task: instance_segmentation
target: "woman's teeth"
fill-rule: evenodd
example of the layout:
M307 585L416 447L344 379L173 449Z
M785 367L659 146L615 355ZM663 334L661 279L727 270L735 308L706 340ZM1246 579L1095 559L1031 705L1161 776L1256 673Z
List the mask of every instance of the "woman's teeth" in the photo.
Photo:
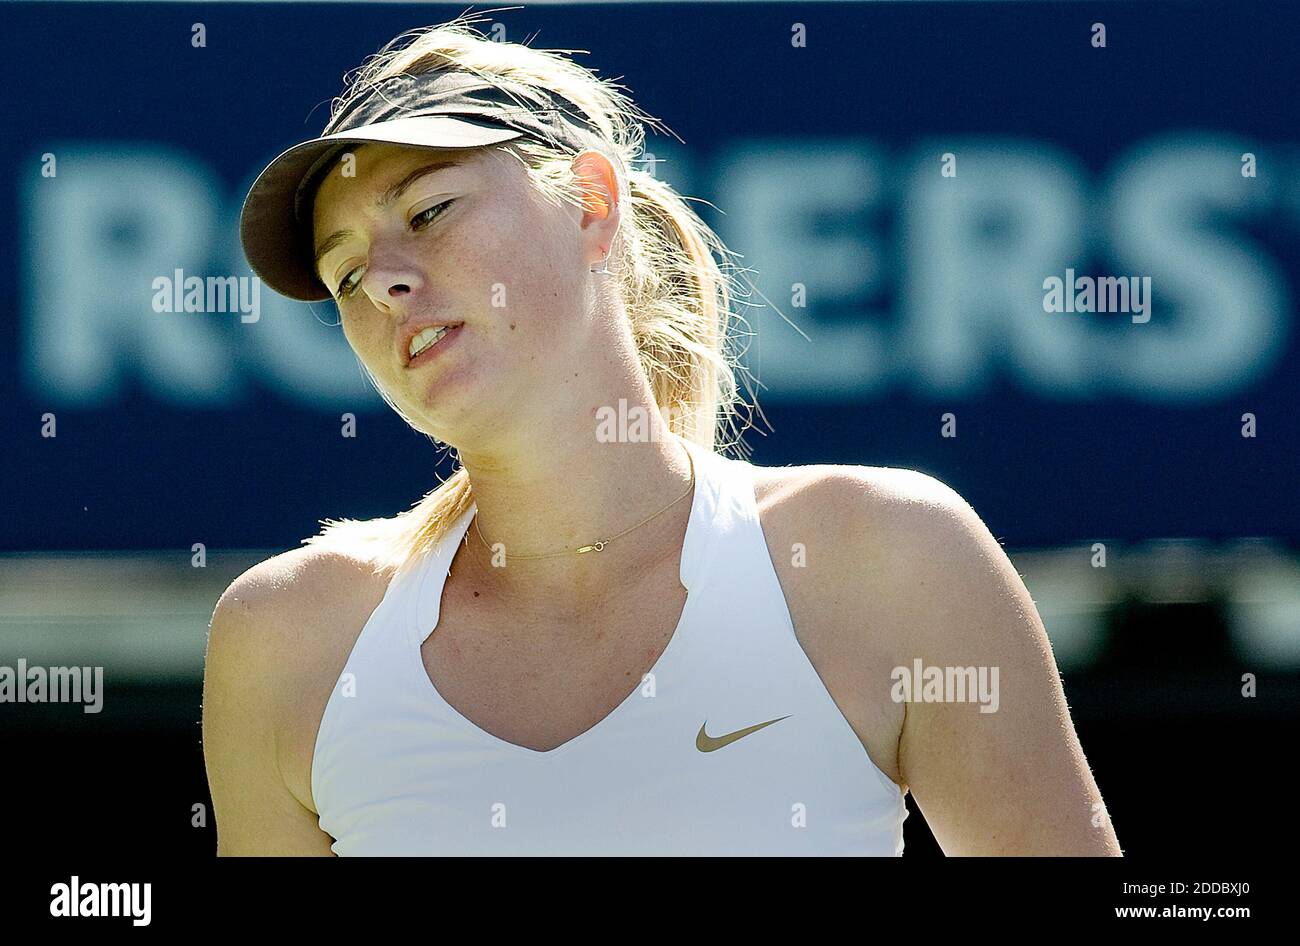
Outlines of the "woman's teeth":
M409 356L413 359L444 337L449 330L446 326L426 328L412 338L409 347Z

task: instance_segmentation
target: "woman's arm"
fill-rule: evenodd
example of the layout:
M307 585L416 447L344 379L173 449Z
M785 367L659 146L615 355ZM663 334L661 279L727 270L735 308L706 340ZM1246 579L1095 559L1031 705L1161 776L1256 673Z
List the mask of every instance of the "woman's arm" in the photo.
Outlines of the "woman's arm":
M215 816L219 856L244 855L332 856L330 836L319 828L317 817L289 791L279 769L273 696L277 691L277 668L283 666L278 644L286 636L278 633L277 614L283 594L266 575L268 562L247 571L226 590L216 607L210 629L203 690L203 748Z
M917 661L955 680L958 671L977 681L982 671L986 689L966 693L966 703L951 700L961 694L949 689L946 702L907 701L899 746L899 769L940 846L949 855L1121 855L1120 847L1071 721L1060 677L1039 613L1013 564L977 514L956 492L932 477L910 471L890 470L872 488L871 517L866 530L876 571L868 583L876 597L871 613L884 613L896 667L915 678Z

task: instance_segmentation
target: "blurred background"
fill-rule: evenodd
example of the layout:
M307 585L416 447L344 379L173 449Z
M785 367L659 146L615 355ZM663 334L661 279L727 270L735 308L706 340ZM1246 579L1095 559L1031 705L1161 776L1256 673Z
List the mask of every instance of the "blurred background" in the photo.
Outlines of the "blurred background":
M1300 690L1300 502L1296 501L1300 164L1294 4L1236 3L713 3L531 4L490 16L491 33L539 47L591 50L576 59L629 87L637 103L681 137L649 136L645 162L687 196L753 272L745 356L765 419L745 435L758 465L843 463L916 468L941 478L970 501L1011 555L1045 619L1083 745L1127 853L1244 853L1267 846L1270 811L1251 811L1252 789L1277 783L1272 760L1294 745ZM324 518L393 515L452 472L451 461L404 425L369 386L344 339L332 304L295 304L263 289L253 312L155 312L155 278L251 276L238 245L237 212L257 170L286 147L321 131L343 75L395 34L459 15L456 5L6 3L0 58L10 96L0 148L0 265L6 285L0 329L0 433L5 485L0 513L0 664L103 666L105 706L0 703L0 732L11 766L1 816L19 836L210 857L216 844L200 746L201 678L207 625L222 589L253 563L298 545ZM1151 316L1043 311L1043 281L1077 275L1151 277ZM916 808L905 824L908 858L940 854ZM340 436L343 414L356 416L356 437Z

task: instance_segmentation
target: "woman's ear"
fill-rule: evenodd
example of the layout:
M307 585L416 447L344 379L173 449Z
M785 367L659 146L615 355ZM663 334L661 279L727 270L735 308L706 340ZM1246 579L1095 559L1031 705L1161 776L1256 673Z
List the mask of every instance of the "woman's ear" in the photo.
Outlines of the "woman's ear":
M581 226L584 230L593 222L610 218L617 219L619 200L619 184L616 170L605 154L593 149L586 149L572 159L571 169L581 188L584 213Z
M590 266L601 264L608 259L619 224L621 213L617 172L607 156L594 149L586 149L573 158L571 169L581 189L583 213L579 229L587 235L583 239L589 244L584 249L585 258Z

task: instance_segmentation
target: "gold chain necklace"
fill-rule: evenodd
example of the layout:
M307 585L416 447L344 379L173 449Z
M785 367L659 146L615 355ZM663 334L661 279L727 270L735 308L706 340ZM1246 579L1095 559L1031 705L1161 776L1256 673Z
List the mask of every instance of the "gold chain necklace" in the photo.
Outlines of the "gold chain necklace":
M652 520L674 506L691 493L695 486L695 474L693 456L689 448L686 448L691 475L691 482L686 492L658 511L635 525L613 536L576 549L576 555L594 551L600 552L611 542L627 534ZM538 559L570 554L575 554L575 550L568 549L557 552L527 555L508 552L508 558L523 559ZM474 522L475 530L483 544L490 550L491 546L483 536L478 525L478 517L475 513Z

